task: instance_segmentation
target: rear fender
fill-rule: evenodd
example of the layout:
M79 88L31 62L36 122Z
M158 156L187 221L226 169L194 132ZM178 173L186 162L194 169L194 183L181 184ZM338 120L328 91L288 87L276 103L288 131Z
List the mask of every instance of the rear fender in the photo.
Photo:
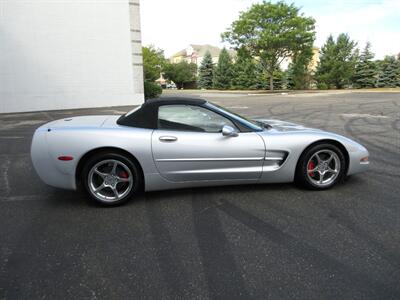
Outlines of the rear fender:
M129 129L120 128L116 129L102 128L97 129L57 129L51 130L46 133L46 138L48 146L48 156L57 172L62 176L72 177L76 187L76 173L79 162L87 153L96 149L105 148L117 148L126 151L135 157L139 162L142 167L144 174L151 173L155 173L156 171L151 152L151 136L152 130L148 129ZM71 156L74 160L67 161L63 161L58 158L62 156Z

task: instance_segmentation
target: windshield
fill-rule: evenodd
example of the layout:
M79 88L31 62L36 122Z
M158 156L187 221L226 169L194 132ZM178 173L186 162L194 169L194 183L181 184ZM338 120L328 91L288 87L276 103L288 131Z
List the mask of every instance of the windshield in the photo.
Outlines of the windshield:
M207 101L207 106L209 106L215 109L216 110L228 115L248 127L255 131L261 131L264 129L263 128L259 122L252 120L246 118L234 112L227 110L227 109L220 106L219 105L208 102Z

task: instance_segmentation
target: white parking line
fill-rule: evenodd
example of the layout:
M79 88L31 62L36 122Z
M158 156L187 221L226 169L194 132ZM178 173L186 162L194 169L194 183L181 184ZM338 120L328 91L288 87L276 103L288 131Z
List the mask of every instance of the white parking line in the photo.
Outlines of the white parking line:
M250 107L244 106L229 106L231 107L227 107L225 108L232 109L247 109Z
M23 126L28 126L42 124L46 123L49 120L28 120L24 121L16 121L18 122L12 121L14 122L6 121L0 121L0 130L3 131L9 130L12 129Z
M342 114L340 115L344 117L355 118L386 118L384 119L389 118L389 116L379 115L363 114L353 113L349 113L351 114Z
M46 197L48 196L34 195L23 195L19 196L14 196L4 197L0 197L0 203L3 202L10 202L27 201L36 201L44 199L48 198Z

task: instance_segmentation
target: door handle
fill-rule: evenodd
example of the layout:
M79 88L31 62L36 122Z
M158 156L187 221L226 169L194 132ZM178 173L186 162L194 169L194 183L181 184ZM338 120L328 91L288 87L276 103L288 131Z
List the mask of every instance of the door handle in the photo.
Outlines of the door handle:
M177 141L177 137L171 136L161 136L160 138L159 136L159 140L162 142L170 143L173 142Z

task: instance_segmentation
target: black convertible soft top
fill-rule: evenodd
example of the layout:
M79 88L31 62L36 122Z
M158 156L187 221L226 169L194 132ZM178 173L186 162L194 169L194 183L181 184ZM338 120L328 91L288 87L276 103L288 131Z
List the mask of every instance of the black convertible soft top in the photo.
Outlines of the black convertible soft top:
M129 114L123 115L117 120L117 124L124 126L151 129L158 129L158 107L165 105L190 105L203 107L222 115L232 121L241 132L249 132L255 130L247 125L242 123L238 118L234 117L231 113L230 115L209 106L207 101L203 99L195 98L168 97L168 98L148 100L137 110Z
M148 100L142 105L140 109L136 111L131 114L122 116L117 120L117 124L125 126L153 129L157 129L158 108L163 105L186 105L203 106L207 101L203 99L183 98L166 98L162 99L158 99Z

